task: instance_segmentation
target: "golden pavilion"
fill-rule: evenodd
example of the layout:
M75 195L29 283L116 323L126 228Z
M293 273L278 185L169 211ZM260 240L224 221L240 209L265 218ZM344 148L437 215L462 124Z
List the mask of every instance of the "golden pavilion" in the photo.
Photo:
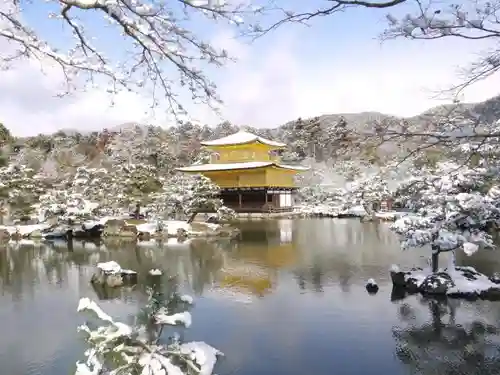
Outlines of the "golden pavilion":
M186 173L201 174L209 178L221 188L221 196L225 205L233 209L237 212L249 213L254 212L284 212L291 211L293 207L293 194L297 189L294 182L294 177L297 173L309 169L304 167L285 165L281 163L279 152L286 148L286 144L269 140L245 131L241 131L216 140L201 142L202 147L211 151L211 156L209 164L198 164L176 169Z

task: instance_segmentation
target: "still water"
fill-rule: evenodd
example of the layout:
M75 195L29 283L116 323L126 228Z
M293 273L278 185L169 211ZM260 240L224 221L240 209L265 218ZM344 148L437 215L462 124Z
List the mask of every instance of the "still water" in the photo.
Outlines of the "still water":
M226 355L215 368L218 374L258 375L297 374L334 375L369 374L500 374L500 303L468 302L437 303L413 296L401 301L391 302L391 287L388 270L393 262L402 266L425 265L425 252L413 251L402 252L386 224L362 223L356 220L269 220L244 224L239 241L196 242L160 248L108 243L106 248L92 243L76 244L69 250L63 245L36 247L8 247L0 249L0 359L1 375L67 375L73 373L75 360L82 359L84 346L75 329L85 319L74 311L81 296L97 300L106 312L126 320L135 314L145 300L146 279L141 279L137 288L117 290L110 295L93 289L89 282L95 264L100 261L115 260L125 267L145 272L151 268L160 268L175 278L179 288L195 296L195 305L192 309L193 325L181 333L186 340L203 340L223 351ZM500 271L500 257L493 252L484 252L458 262L473 265L485 273ZM374 278L381 287L377 295L369 296L363 287L369 278Z

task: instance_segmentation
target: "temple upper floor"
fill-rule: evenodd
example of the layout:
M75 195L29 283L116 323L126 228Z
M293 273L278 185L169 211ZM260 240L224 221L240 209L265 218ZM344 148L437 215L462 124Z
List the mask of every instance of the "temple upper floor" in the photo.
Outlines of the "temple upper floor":
M236 149L215 151L211 151L210 163L234 163L241 162L258 161L275 162L279 163L281 159L280 155L275 151L271 151L255 148L248 146L250 147L241 147Z
M211 163L231 163L255 161L270 162L275 162L279 163L281 160L279 152L287 146L285 144L269 140L245 131L240 131L229 136L211 141L201 142L202 146L211 151Z

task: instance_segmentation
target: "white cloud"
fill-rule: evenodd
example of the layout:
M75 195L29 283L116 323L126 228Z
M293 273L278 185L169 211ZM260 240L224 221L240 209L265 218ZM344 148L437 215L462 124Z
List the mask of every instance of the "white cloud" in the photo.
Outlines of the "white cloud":
M61 79L55 70L44 68L43 74L38 66L33 63L25 62L10 70L0 73L0 120L15 134L20 136L54 132L59 129L70 128L92 130L110 127L128 121L143 121L147 119L145 113L148 108L147 100L140 98L133 94L125 93L118 95L115 99L115 104L112 108L109 96L103 91L95 90L65 98L56 98L57 89Z
M238 124L265 127L275 126L296 118L332 113L372 111L401 115L414 115L443 102L431 98L432 94L429 89L447 86L456 78L456 63L466 62L481 45L474 50L457 40L416 43L403 40L380 46L378 42L369 40L363 45L353 44L349 50L325 44L305 54L301 51L314 34L306 34L302 37L289 33L261 41L254 45L245 45L224 31L212 40L218 47L224 47L238 60L222 70L216 80L225 105L221 117L215 116L209 109L192 105L192 117L205 123L214 124L226 119ZM154 120L148 110L151 102L148 98L128 93L120 94L115 100L115 106L111 108L107 95L102 91L87 92L63 99L53 97L60 77L52 71L41 74L38 65L23 63L15 69L0 73L0 120L17 135L23 135L52 132L64 128L95 130L114 126L124 122L134 121L168 125L165 112L157 111ZM480 101L498 94L500 79L493 77L471 88L463 98L467 101Z
M231 67L220 89L225 102L224 115L233 122L264 127L274 126L301 116L306 117L324 114L375 111L404 116L415 115L444 102L436 97L436 92L457 82L457 64L464 64L476 56L472 54L486 46L475 43L473 48L459 40L444 40L436 42L415 42L389 43L382 46L376 41L368 42L363 46L353 45L353 50L341 50L334 58L326 45L324 53L317 51L317 55L304 57L296 53L298 44L308 42L306 37L298 39L290 38L281 43L273 43L277 46L268 52L255 55L241 49L250 47L234 46L234 40L229 43L230 49L234 47L243 58L238 63ZM481 101L499 94L500 80L496 75L468 89L462 100L469 102Z

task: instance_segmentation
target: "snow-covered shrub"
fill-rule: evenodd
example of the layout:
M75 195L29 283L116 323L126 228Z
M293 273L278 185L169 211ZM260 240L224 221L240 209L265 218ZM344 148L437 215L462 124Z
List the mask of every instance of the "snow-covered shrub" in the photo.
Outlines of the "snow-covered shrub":
M381 174L373 174L373 175L356 179L351 183L347 193L350 206L360 205L363 206L366 212L371 213L377 205L391 197L391 193L388 187L387 177Z
M82 298L78 306L78 311L87 311L93 313L103 324L96 328L90 328L87 323L79 327L79 331L83 332L89 345L89 349L85 352L86 362L77 362L76 375L111 375L126 374L159 375L177 375L190 374L211 375L213 371L217 357L223 353L203 342L194 342L182 343L177 334L167 340L162 337L165 326L173 326L181 324L187 327L191 325L191 316L189 312L183 310L192 302L192 298L188 296L180 296L176 294L169 295L167 300L161 300L160 295L150 292L149 302L143 310L134 325L129 325L115 320L107 314L94 302L87 298Z
M161 216L168 217L176 216L180 214L192 217L196 213L205 211L212 212L216 212L220 219L224 220L228 220L234 217L235 211L225 206L219 196L220 192L220 188L207 177L200 175L191 176L181 175L177 175L165 183L162 191L157 193L152 196L152 202L149 206L152 210L161 214Z
M16 165L12 164L8 166L0 168L0 199L9 204L12 209L12 213L14 217L29 216L33 213L32 205L38 202L38 198L47 188L43 181L34 178L35 170L24 165Z
M313 185L300 188L297 193L297 197L300 203L305 206L324 205L334 208L344 209L346 205L346 193L345 189L341 188L331 187L327 185Z
M196 175L192 177L192 182L186 192L186 195L184 208L186 215L192 215L201 211L215 211L221 219L231 219L234 215L234 211L224 205L222 200L219 196L220 192L220 188L207 177L200 175Z

